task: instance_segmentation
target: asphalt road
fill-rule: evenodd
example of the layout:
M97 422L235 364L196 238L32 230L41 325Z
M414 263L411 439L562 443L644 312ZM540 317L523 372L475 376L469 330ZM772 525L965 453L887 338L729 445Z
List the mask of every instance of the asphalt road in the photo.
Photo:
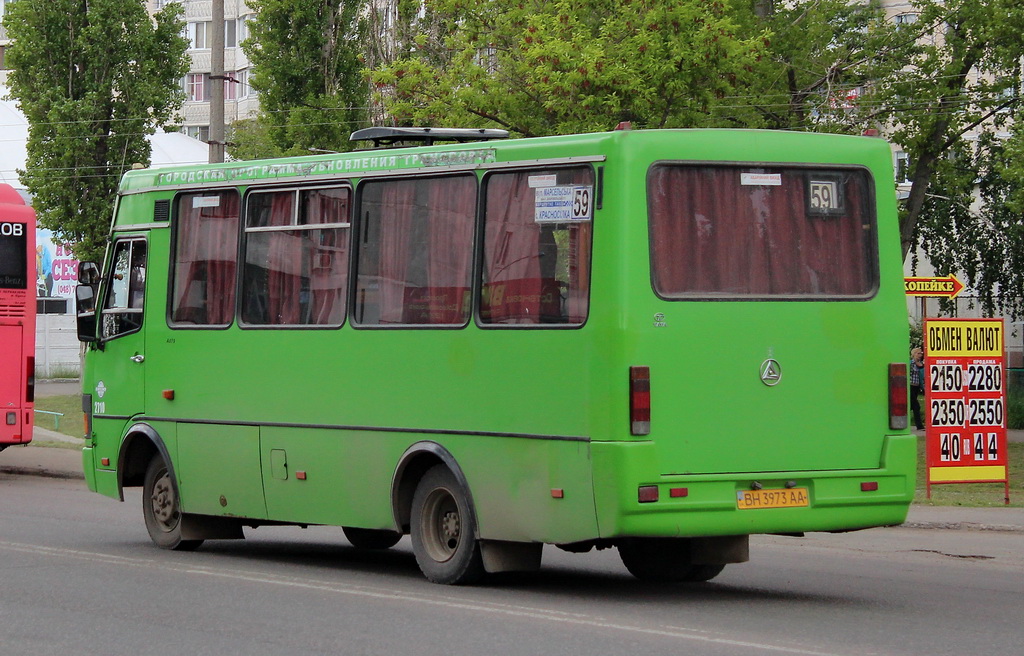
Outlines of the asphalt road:
M751 563L730 566L710 584L660 587L641 584L628 576L613 550L574 556L546 547L543 571L527 576L505 576L474 588L433 586L420 576L406 540L386 553L363 552L350 548L337 528L263 528L248 532L245 542L208 542L196 553L171 553L151 547L143 525L137 493L124 504L87 492L81 481L0 474L0 642L4 655L246 654L587 655L738 655L787 654L841 656L924 654L1019 654L1024 616L1024 535L1018 532L887 529L803 538L759 537L753 541Z

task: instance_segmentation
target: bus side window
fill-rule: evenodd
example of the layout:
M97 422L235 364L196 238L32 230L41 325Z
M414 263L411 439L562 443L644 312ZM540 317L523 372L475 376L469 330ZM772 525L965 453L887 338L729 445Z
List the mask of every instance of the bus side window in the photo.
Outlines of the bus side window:
M247 196L240 321L246 326L340 326L344 318L347 286L350 190L344 187L325 187L299 190L258 191Z
M363 183L360 204L361 227L353 312L355 323L366 326L442 325L460 327L469 322L477 195L476 177L471 174L408 178Z
M200 326L228 326L234 316L239 214L239 197L235 190L181 194L177 201L174 230L174 246L170 322L177 327Z
M588 316L594 180L593 171L588 167L573 168L495 173L486 178L485 200L484 261L480 303L480 319L483 324L522 325L581 325Z
M115 244L113 263L102 313L102 339L109 339L139 330L142 324L144 304L146 272L146 242L142 240L124 240Z

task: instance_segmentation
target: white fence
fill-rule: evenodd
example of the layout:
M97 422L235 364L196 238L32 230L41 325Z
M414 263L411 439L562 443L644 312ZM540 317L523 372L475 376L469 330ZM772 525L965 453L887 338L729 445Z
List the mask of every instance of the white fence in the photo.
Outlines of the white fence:
M80 376L81 369L80 352L80 343L77 338L76 317L72 314L38 314L37 319L35 361L37 378L76 378Z

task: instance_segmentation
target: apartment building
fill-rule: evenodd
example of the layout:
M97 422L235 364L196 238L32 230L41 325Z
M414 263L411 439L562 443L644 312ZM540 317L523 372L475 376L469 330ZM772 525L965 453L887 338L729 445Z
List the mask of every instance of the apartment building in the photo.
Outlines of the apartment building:
M211 84L217 80L210 80L213 1L209 0L149 0L149 11L156 12L169 2L179 2L184 5L187 37L190 43L188 52L192 67L181 83L186 96L182 111L182 131L202 141L209 140ZM229 79L224 82L225 123L229 125L237 120L254 116L258 109L258 98L249 85L251 65L240 45L248 35L247 23L254 13L242 0L224 0L224 75Z

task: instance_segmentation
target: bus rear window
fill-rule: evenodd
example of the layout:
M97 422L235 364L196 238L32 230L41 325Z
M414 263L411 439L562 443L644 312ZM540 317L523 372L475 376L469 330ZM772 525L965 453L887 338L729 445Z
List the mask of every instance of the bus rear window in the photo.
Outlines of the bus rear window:
M877 275L872 187L866 170L856 169L661 164L653 167L648 177L648 188L653 286L662 298L706 298L727 299L772 298L810 299L825 298L866 298L873 294L877 286Z
M26 225L22 223L5 222L0 225L0 288L17 289L25 289L28 283L27 266L27 230Z

